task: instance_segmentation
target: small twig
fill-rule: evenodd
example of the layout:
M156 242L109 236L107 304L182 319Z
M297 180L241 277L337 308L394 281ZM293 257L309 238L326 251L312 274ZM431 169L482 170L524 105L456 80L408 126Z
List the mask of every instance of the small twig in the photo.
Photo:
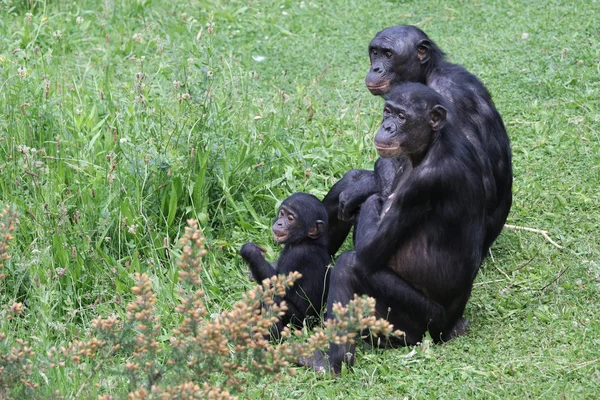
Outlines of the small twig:
M558 248L562 249L563 247L555 242L549 237L548 232L543 230L532 228L520 226L505 224L504 229L522 230L541 234L546 240Z
M512 272L511 273L522 269L531 263L536 257L539 253L539 247L538 250L531 259L530 259L516 268L508 271L508 272Z
M79 388L75 396L75 398L79 398L79 397L84 389L89 385L91 379L96 372L98 372L106 360L108 358L112 356L115 352L111 351L108 357L101 359L95 367L91 370L82 384Z
M481 282L474 283L473 286L479 286L488 284L493 283L503 282L506 280L504 279L498 279L496 280Z
M586 367L595 363L600 363L600 358L599 358L597 359L596 359L580 363L577 367L572 370L577 370Z
M539 290L543 292L544 291L551 285L559 280L564 273L570 268L571 264L570 264L565 268L563 263L563 268L559 273L556 278Z
M320 74L311 84L311 86L318 83L323 77L328 69L330 65L326 64L323 70Z
M497 266L496 267L495 263L493 264L496 269L506 277L509 281L511 280L508 274L502 270Z

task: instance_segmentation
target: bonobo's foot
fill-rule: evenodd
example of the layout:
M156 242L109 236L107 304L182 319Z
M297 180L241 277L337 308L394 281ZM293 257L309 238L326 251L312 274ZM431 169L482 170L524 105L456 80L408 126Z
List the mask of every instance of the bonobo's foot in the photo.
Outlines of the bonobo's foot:
M459 336L461 336L467 333L468 329L468 321L469 320L462 317L457 320L457 321L450 331L445 335L447 339L443 341L447 341Z
M340 373L335 373L331 368L326 358L328 356L319 351L318 350L314 352L312 357L304 358L306 357L298 357L297 364L311 369L318 373L325 373L329 372L335 374L333 375L337 375Z

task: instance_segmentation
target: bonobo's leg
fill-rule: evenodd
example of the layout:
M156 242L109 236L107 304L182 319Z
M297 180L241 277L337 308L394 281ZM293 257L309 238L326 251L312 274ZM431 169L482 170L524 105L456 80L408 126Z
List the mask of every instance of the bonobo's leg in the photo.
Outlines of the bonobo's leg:
M287 325L291 322L293 326L297 329L301 329L303 325L303 320L298 316L303 316L304 314L286 295L284 298L276 297L274 298L275 304L280 305L282 300L286 300L287 309L284 315L275 323L271 326L270 331L270 337L264 337L268 340L279 341L281 336L280 334Z
M331 278L328 298L327 303L327 318L333 318L333 305L339 302L345 307L354 297L354 294L361 295L365 293L365 288L360 278L362 274L359 270L360 266L354 252L343 252L333 269ZM328 354L329 358L329 364L333 373L337 375L341 373L342 361L345 361L349 367L353 366L356 344L346 344L338 345L331 342Z
M378 191L377 181L373 171L363 170L351 170L331 188L329 192L322 201L327 210L329 223L328 230L328 251L331 256L335 255L346 238L353 225L353 216L356 212L359 206L372 194Z
M345 252L340 257L332 273L327 306L328 317L331 318L333 304L339 302L345 306L353 297L354 293L374 297L376 301L376 317L387 319L396 328L405 331L404 344L413 345L422 340L424 334L428 330L436 342L449 339L462 333L465 324L461 317L468 295L456 299L447 310L408 284L391 270L384 268L373 271L359 261L355 252ZM348 366L352 366L355 353L355 345L339 345L332 343L326 356L317 351L311 360L301 360L301 364L312 368L320 372L329 370L336 375L341 372L342 363L346 362Z
M499 195L498 204L494 210L490 211L488 210L486 217L486 230L482 255L483 257L487 256L488 251L492 244L502 231L512 204L512 196L510 192L505 193L498 191Z
M344 306L348 304L353 298L355 293L359 295L364 294L364 288L360 279L360 274L355 270L358 265L354 252L343 252L339 258L331 273L328 298L327 301L327 318L332 318L333 314L333 304L339 302ZM346 361L351 365L354 361L355 345L338 345L331 343L330 348L327 354L323 354L319 351L316 351L311 359L299 359L299 364L312 368L318 372L323 372L330 371L336 375L340 373L345 353L350 355Z

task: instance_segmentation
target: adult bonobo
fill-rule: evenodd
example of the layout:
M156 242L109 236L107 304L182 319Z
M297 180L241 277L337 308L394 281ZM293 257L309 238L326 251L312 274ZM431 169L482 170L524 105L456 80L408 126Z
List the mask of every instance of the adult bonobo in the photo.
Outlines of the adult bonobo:
M378 33L369 45L371 67L366 77L366 84L371 93L387 98L390 90L406 82L413 82L425 84L444 96L454 109L452 123L465 134L475 148L482 166L485 191L486 222L485 237L482 248L485 254L502 229L512 204L512 169L510 143L501 117L495 107L490 95L482 83L462 66L448 62L443 51L421 30L413 26L400 25L388 28ZM352 223L347 221L348 216L355 214L367 191L375 192L379 190L377 182L382 180L377 171L398 170L398 160L381 159L376 162L375 172L352 170L335 185L324 200L330 216L329 241L329 254L335 254L347 235Z
M301 327L306 317L319 317L324 301L327 297L328 279L328 266L331 261L327 251L327 214L323 205L315 196L305 193L295 193L283 201L279 209L277 218L272 226L273 235L277 243L285 245L277 262L271 264L264 259L264 249L250 242L245 244L240 251L240 255L248 264L253 277L259 284L265 279L280 274L287 275L293 271L301 272L302 276L286 293L283 299L275 299L278 304L284 299L288 307L287 312L271 330L272 337L277 339L284 326L291 322L297 328Z
M434 341L446 341L463 331L465 326L462 316L481 262L485 215L482 170L475 148L454 121L452 105L436 91L421 84L412 83L393 87L387 95L382 122L374 140L379 155L384 159L405 156L410 165L395 177L391 194L384 197L377 193L369 197L361 207L355 231L355 250L342 254L332 271L327 304L330 318L334 302L347 304L355 293L375 297L377 316L385 318L397 328L405 332L404 344L411 345L421 340L425 332L429 331ZM326 358L319 351L310 359L299 362L318 370L327 370L329 366L335 374L339 373L344 360L351 365L354 357L355 346L332 344Z

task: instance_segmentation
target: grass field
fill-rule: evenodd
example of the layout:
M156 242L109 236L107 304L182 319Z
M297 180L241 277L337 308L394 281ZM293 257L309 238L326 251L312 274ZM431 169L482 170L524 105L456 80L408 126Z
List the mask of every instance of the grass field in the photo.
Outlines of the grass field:
M271 260L279 253L270 235L270 222L280 201L297 190L322 196L349 168L371 168L376 155L371 140L381 116L382 99L370 95L363 83L368 68L367 45L378 30L400 23L418 24L451 58L479 76L491 92L511 138L514 168L514 201L508 224L544 230L563 248L556 247L538 233L512 229L502 232L476 281L466 313L471 332L446 344L382 351L359 349L356 368L335 379L302 369L279 382L260 381L245 394L251 398L564 398L599 398L600 389L600 87L600 2L588 0L533 2L491 1L408 1L368 2L355 0L309 1L56 1L0 0L0 201L18 210L20 223L12 245L1 294L2 305L23 302L27 311L22 319L0 321L0 330L12 338L26 338L39 355L83 335L96 315L124 314L134 272L148 272L158 297L157 307L168 325L177 296L174 257L181 251L177 243L187 219L198 219L207 239L207 265L203 279L212 314L225 310L251 286L237 250L248 240L264 246ZM88 375L84 372L33 374L41 397L50 398L56 389L71 399ZM123 399L125 389L112 381L94 377L101 391Z

